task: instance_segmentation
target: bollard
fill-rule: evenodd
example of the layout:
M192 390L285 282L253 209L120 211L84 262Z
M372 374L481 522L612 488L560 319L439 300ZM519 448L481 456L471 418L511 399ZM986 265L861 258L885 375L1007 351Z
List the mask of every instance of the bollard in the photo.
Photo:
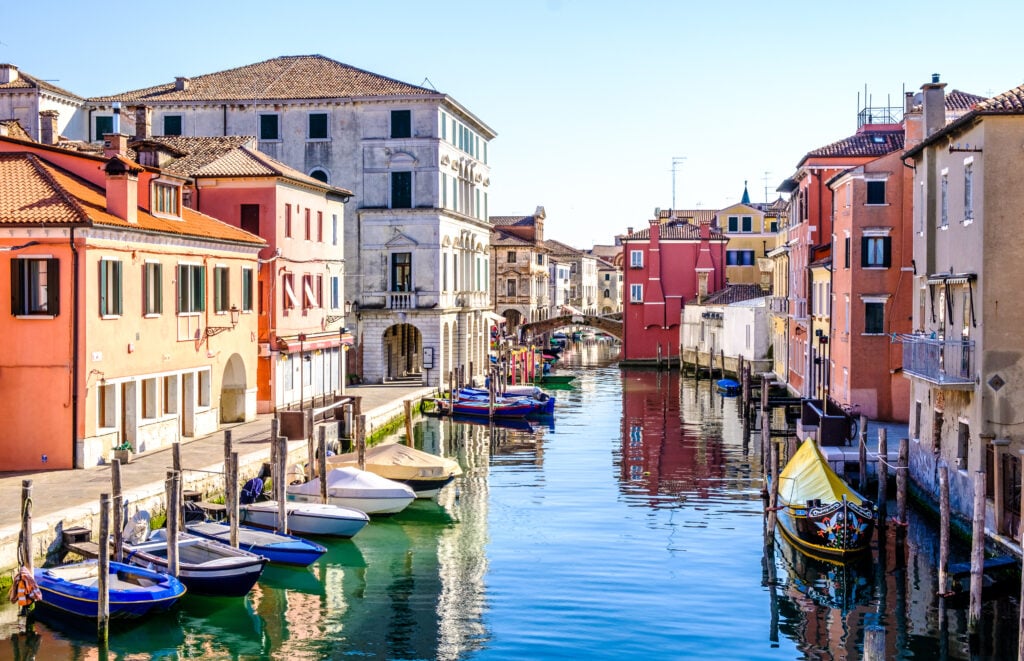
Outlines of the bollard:
M405 399L403 402L404 407L405 419L406 441L406 445L410 447L414 447L413 425L412 420L412 399Z
M226 471L226 481L231 487L227 499L227 514L229 518L229 542L232 547L237 548L239 543L238 536L239 521L240 517L239 506L238 467L238 452L231 452L227 462Z
M113 559L119 563L123 560L123 500L121 471L122 465L116 461L111 464L112 510L111 523L113 535Z
M985 471L976 471L974 482L974 510L972 524L972 538L970 592L968 620L968 629L970 633L977 633L980 622L982 607L982 595L984 560L984 532L986 499L985 498Z
M909 453L909 438L901 438L899 444L897 471L896 477L897 489L897 514L898 520L901 526L906 526L908 523L908 510L907 495L908 475Z
M950 500L948 467L944 464L939 466L940 514L940 536L938 578L938 591L940 595L949 595L948 572L950 541Z
M878 428L878 445L876 465L876 471L878 479L877 507L878 509L878 525L881 527L886 524L887 516L887 492L888 469L886 463L888 459L887 442L887 430L883 427Z

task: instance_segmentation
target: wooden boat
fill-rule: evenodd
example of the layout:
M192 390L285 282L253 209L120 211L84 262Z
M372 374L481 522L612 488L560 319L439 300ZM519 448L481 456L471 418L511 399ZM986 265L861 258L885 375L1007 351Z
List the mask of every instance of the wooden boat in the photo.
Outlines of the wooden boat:
M289 502L286 506L288 530L299 535L321 536L351 538L361 531L369 522L369 515L357 509L332 504ZM241 523L261 528L275 529L277 524L278 503L273 501L265 501L240 505L240 513Z
M271 563L306 567L319 559L328 550L319 544L294 536L243 526L238 526L238 547L264 557ZM230 525L222 522L203 522L186 524L187 531L194 535L226 543L230 540Z
M133 619L169 609L186 593L186 586L174 577L152 570L112 561L109 567L109 615L111 619ZM90 560L69 565L35 570L33 575L43 598L37 603L83 618L96 619L98 615L99 587L99 568L97 560Z
M368 471L346 466L329 469L327 475L328 503L356 509L371 515L381 515L392 514L402 511L416 498L415 491L405 484L381 477ZM287 498L291 501L307 503L320 503L320 479L316 477L309 481L299 484L289 485L286 490Z
M417 498L432 498L443 488L463 472L458 462L397 443L383 443L366 449L364 453L364 469L386 479L402 483L410 487L415 493ZM358 467L358 456L356 452L326 457L329 467Z
M524 417L534 411L534 405L529 402L518 401L514 399L509 400L501 399L497 400L492 408L487 400L467 400L456 400L448 404L450 413L457 414L490 417Z
M536 377L535 382L545 385L551 386L552 385L568 385L576 378L575 375L560 375L544 374Z
M533 408L530 413L534 414L547 415L553 414L557 399L549 395L535 385L526 385L524 386L507 386L501 396L496 399L496 403L513 400L523 400L532 404ZM459 389L457 396L459 401L468 400L489 402L489 391L481 388L467 388Z
M873 585L873 566L871 554L858 554L844 560L820 557L802 552L783 535L777 541L775 547L777 551L776 558L786 570L788 577L786 583L792 590L823 606L839 610L845 614L860 606L868 605L874 596Z
M778 521L785 535L799 548L809 553L835 557L844 557L868 550L874 526L874 504L855 491L830 468L813 439L806 439L778 477L779 506Z
M249 592L261 575L267 560L259 555L219 542L180 532L178 536L178 550L179 570L177 578L186 586L190 594L228 597L243 596ZM140 510L126 523L124 538L124 558L126 563L167 574L168 570L166 529L149 531L150 518L148 512Z
M730 395L730 396L739 394L741 389L741 384L733 379L723 378L716 381L716 389L724 395Z

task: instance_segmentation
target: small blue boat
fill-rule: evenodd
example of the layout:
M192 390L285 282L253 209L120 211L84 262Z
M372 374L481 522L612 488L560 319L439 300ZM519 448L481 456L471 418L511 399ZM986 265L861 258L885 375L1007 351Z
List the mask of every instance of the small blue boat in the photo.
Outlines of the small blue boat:
M327 550L324 546L302 538L271 531L258 529L245 526L238 526L238 547L264 557L271 563L305 567L319 559ZM186 527L191 534L226 543L230 541L230 524L215 522L188 523Z
M176 578L147 569L111 561L107 583L109 591L109 615L111 619L133 619L169 609L186 593L186 587ZM41 604L82 618L96 619L98 615L99 589L99 566L97 561L92 560L74 564L34 570L34 577L42 595Z
M741 386L740 383L733 379L725 378L717 380L716 387L718 391L725 395L736 395L740 393Z

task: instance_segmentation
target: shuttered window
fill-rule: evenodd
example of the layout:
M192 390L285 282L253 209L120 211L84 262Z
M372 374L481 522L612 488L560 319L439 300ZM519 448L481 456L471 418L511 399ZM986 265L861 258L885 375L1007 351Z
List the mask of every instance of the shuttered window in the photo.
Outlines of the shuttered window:
M192 265L182 264L177 266L177 281L178 292L177 310L178 314L196 313L205 311L205 267L201 265Z
M110 260L104 259L99 262L99 312L101 316L118 316L122 314L122 263L118 260Z
M11 261L11 277L12 315L19 316L57 316L59 312L59 260L54 258L16 258Z
M155 262L147 262L143 267L144 315L158 315L162 313L162 264Z

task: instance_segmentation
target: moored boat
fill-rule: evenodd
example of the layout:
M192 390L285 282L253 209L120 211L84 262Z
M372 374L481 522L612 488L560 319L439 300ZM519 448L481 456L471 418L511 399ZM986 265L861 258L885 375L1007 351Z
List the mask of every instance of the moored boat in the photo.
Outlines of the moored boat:
M327 479L328 503L356 509L371 515L381 515L392 514L402 511L416 498L415 492L405 484L381 477L371 472L353 467L336 467L328 470ZM319 477L315 477L307 482L290 485L286 488L287 499L291 501L307 503L319 503L321 490Z
M723 378L716 381L716 387L719 392L726 395L734 395L739 394L741 387L740 383L733 379L727 378Z
M383 443L366 449L364 453L364 469L384 478L405 484L415 492L417 498L430 498L436 496L439 490L463 473L457 461L426 452L398 443ZM356 452L327 457L328 466L358 466L358 456Z
M169 609L186 593L186 586L174 577L151 570L122 563L110 561L108 581L109 615L111 619L133 619ZM33 576L42 596L38 603L83 618L96 619L98 615L99 591L99 566L97 561L92 560L58 567L35 569Z
M262 556L272 563L307 567L321 557L328 549L318 544L295 536L244 526L238 526L238 542L240 548ZM188 532L194 535L226 543L230 538L230 524L210 521L185 525Z
M288 502L286 506L288 530L299 535L324 536L346 538L351 538L361 531L369 522L368 514L356 509L332 504ZM273 501L264 501L240 505L240 523L262 528L273 529L277 526L278 503Z
M844 557L868 550L874 527L874 504L855 491L831 469L813 439L806 439L778 476L778 521L784 534L800 548L806 552L834 557Z
M556 398L549 395L535 385L510 385L505 388L500 396L496 398L496 403L522 400L531 404L532 408L529 414L553 414L556 402ZM458 401L470 400L488 402L490 396L489 391L481 388L471 388L467 387L458 390Z
M267 562L266 558L251 552L217 541L179 532L178 537L178 558L179 566L178 579L189 589L189 594L222 597L245 596L260 577ZM166 529L153 531L145 541L124 544L125 561L130 564L164 573L168 572Z
M524 417L534 412L535 407L531 402L512 399L497 399L492 407L489 401L465 399L447 403L449 412L455 414L490 417Z

